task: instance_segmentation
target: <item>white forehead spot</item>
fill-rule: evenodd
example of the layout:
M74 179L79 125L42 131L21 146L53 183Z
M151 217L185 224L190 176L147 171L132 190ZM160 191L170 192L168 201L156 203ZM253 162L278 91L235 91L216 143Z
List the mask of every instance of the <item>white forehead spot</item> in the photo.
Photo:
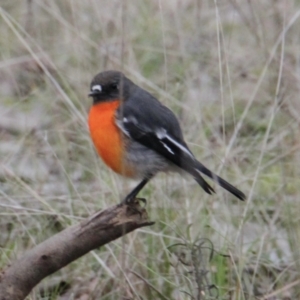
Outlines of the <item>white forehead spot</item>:
M95 85L93 86L92 86L91 90L93 91L97 91L101 92L102 90L102 89L101 85Z

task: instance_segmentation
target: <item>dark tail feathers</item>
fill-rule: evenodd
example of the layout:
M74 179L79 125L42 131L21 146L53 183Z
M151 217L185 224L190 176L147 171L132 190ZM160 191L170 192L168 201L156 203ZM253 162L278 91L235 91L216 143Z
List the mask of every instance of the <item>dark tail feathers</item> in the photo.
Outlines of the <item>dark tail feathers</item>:
M198 161L196 161L195 172L196 170L196 172L192 174L197 182L207 193L212 194L212 192L214 192L213 188L208 185L202 177L197 171L198 171L204 174L212 179L229 192L241 200L244 201L246 198L245 194L226 181L220 177L213 173Z

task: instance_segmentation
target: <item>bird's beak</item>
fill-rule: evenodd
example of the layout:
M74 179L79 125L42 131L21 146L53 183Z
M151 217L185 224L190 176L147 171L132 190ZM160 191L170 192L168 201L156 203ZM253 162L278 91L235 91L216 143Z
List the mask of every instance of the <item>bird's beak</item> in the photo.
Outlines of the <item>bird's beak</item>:
M90 91L90 93L88 95L89 97L93 97L101 94L101 91L95 90L94 90Z

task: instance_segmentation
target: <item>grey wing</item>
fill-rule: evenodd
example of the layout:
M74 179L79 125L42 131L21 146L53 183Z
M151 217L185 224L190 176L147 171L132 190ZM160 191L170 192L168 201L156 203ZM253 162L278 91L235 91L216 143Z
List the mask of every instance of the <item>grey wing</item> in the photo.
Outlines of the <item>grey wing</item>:
M206 192L210 194L215 191L210 186L203 178L195 166L197 161L195 160L194 156L184 141L179 123L175 115L168 108L164 106L149 94L142 98L129 100L120 107L117 113L117 125L122 130L125 135L139 143L145 147L154 151L168 161L180 168L191 174L194 178L203 188ZM134 105L138 100L140 105Z

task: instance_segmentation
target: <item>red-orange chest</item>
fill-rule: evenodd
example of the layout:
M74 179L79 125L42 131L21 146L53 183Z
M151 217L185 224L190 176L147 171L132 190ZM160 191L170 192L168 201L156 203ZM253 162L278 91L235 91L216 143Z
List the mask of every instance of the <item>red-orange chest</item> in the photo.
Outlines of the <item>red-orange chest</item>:
M124 146L122 140L122 135L119 129L115 123L115 112L119 105L119 101L110 101L93 105L89 112L89 116L88 120L91 137L97 150L97 151L102 158L105 163L116 172L124 175L130 176L130 170L126 170L124 166L124 152Z

